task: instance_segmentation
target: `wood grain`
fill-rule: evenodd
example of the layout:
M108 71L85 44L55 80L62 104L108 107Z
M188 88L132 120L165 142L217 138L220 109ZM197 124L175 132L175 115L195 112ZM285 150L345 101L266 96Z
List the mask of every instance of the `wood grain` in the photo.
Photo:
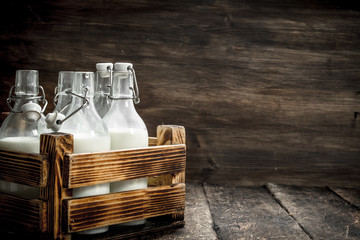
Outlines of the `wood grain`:
M186 183L186 197L185 216L185 220L186 224L184 228L179 229L170 233L166 233L158 234L158 236L151 238L155 240L196 239L217 240L217 234L213 228L214 224L213 223L211 214L207 200L203 189L202 184L192 183Z
M186 136L185 129L183 126L173 125L161 125L157 126L157 145L166 145L185 144L186 142ZM181 171L183 172L173 174L172 179L172 183L185 183L185 169Z
M31 232L46 232L48 228L47 219L48 221L48 215L47 202L42 200L34 199L28 199L8 194L0 193L0 221L3 230L7 225L11 230L12 228L25 230Z
M335 187L331 187L329 188L342 198L360 210L360 188L343 188Z
M148 142L149 140L149 144L147 145L152 146L156 146L157 144L157 138L155 137L149 137Z
M327 1L233 0L215 1L211 0L193 1L138 0L117 2L89 0L81 3L74 1L22 1L3 1L2 7L0 35L0 69L1 73L0 108L2 112L8 111L5 101L14 79L16 69L38 69L40 73L40 84L44 86L50 104L47 111L53 111L52 99L58 73L62 70L95 70L96 62L108 62L125 61L134 63L140 91L141 103L135 107L146 124L151 136L155 136L155 128L160 123L175 123L186 127L188 151L187 180L214 183L254 184L263 185L263 174L271 181L293 184L326 185L326 180L333 182L339 181L342 186L359 184L360 118L354 119L354 112L359 112L360 70L360 9L350 1ZM279 174L280 168L285 175Z
M219 239L291 239L308 240L310 239L297 223L277 202L263 187L239 187L227 185L213 185L205 184L204 187L209 206L214 223L214 228Z
M64 184L65 187L72 188L85 186L102 183L141 178L142 177L162 175L165 174L174 173L185 170L186 158L185 145L180 145L151 147L131 150L113 151L95 154L70 154L65 157Z
M181 144L185 144L186 142L186 135L185 128L184 126L172 125L158 125L156 130L157 132L157 145L166 145ZM185 183L185 169L181 171L176 173L173 173L171 177L171 182L172 184L181 183ZM172 215L172 219L175 220L184 220L184 211L183 211ZM162 181L166 181L167 179L166 178Z
M174 213L184 210L185 202L185 184L176 184L178 185L156 187L132 191L85 198L66 200L65 203L65 217L66 225L69 226L66 232L75 232L103 226L158 216Z
M36 187L44 187L47 185L48 175L49 166L48 165L47 155L20 153L11 151L1 150L0 153L0 178L6 181L18 183Z
M289 213L301 225L305 232L309 235L311 239L351 239L355 240L360 238L360 225L359 221L360 217L360 213L359 209L355 208L346 202L327 188L314 187L310 188L278 185L274 184L268 184L267 186L269 190L279 202Z
M173 125L160 125L158 126L157 127L157 145L166 145L181 144L185 144L186 142L186 138L185 129L183 126Z
M40 154L48 154L49 159L50 163L49 176L49 180L47 190L46 189L48 200L48 227L47 231L53 239L63 239L65 236L61 230L63 222L62 218L63 200L71 196L72 193L63 188L63 178L64 158L65 154L69 154L73 152L73 136L69 134L58 133L42 134L40 140Z

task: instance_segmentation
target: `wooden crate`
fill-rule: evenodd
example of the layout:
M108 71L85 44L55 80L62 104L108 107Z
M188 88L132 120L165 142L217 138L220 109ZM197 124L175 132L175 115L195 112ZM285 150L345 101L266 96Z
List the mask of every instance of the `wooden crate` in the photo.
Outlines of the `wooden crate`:
M2 234L13 231L17 233L37 235L41 238L60 239L94 238L93 234L89 236L72 234L84 230L147 218L147 223L145 227L121 228L110 226L110 231L103 234L95 235L101 239L119 239L138 236L184 226L186 149L185 142L185 130L183 126L162 125L157 127L157 138L149 138L149 147L136 149L82 154L73 154L73 138L71 134L53 133L41 135L40 144L40 154L27 154L8 151L0 151L0 179L11 182L19 183L40 188L39 199L28 199L3 193L0 194L0 223L2 227ZM148 176L149 186L145 189L80 198L72 198L72 189L96 184L134 179Z

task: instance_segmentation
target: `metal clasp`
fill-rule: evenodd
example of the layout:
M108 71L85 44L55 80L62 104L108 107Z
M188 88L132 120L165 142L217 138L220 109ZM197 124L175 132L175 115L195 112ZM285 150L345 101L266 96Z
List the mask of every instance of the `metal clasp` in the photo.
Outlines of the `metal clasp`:
M42 95L38 96L29 97L25 97L25 98L27 101L36 100L40 100L43 104L43 108L41 109L41 113L43 113L44 112L46 108L48 103L45 97L45 92L42 86L39 86L40 91ZM9 92L8 99L7 97L6 103L11 112L16 113L22 113L22 111L14 111L10 103L19 99L24 98L22 97L11 94L14 92L15 86L14 84L10 89Z
M88 90L89 90L88 87L85 87L85 92L84 96L82 96L78 94L71 92L71 89L65 89L65 91L64 92L69 95L73 95L74 96L82 99L83 100L83 104L82 105L67 116L64 119L60 120L57 121L57 124L61 124L68 119L78 112L87 105L89 104L89 100L86 97ZM59 112L60 113L66 109L72 102L72 98Z
M134 68L130 66L128 66L128 70L132 72L133 78L133 82L134 88L130 87L130 91L131 89L133 93L133 100L135 104L136 104L140 103L139 92L136 76Z
M134 68L133 68L130 66L128 66L127 70L130 71L133 77L133 81L134 89L133 87L129 87L129 88L132 92L132 96L130 97L125 97L127 96L121 97L113 97L111 93L110 94L108 97L110 98L108 99L115 100L132 99L133 99L134 103L137 104L140 102L139 93L139 91L136 76ZM110 88L110 93L111 91L111 86L109 86ZM111 79L112 81L112 78Z

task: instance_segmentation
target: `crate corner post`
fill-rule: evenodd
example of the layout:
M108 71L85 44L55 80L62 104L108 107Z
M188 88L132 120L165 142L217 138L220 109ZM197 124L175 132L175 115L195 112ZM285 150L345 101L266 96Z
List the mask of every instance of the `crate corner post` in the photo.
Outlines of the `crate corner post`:
M157 128L157 145L167 145L186 144L186 135L185 128L184 126L176 125L158 125ZM171 184L176 184L181 183L185 184L185 168L183 171L176 173L172 174L171 179ZM183 221L184 219L184 210L179 212L178 212L171 215L171 216L174 221L178 220L179 221ZM185 210L185 205L184 208Z
M72 237L70 235L63 232L62 225L62 208L63 200L67 198L68 192L63 187L63 182L64 160L66 154L73 153L73 137L71 134L57 133L51 133L47 134L42 134L40 140L40 154L47 154L49 158L49 175L47 188L48 200L48 231L50 235L54 239L69 239Z

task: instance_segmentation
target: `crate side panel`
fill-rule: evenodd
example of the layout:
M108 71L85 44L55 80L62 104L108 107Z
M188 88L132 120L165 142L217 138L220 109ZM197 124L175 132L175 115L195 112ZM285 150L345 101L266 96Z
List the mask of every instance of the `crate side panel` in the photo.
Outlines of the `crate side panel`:
M68 169L64 174L64 181L65 187L71 188L80 187L108 182L120 181L145 177L149 177L179 172L185 170L186 162L186 154L185 145L181 144L180 145L166 146L160 146L137 149L88 154L71 154L66 157L66 165Z
M45 187L47 182L48 174L48 163L46 155L32 154L22 153L10 151L0 150L0 179L5 181L17 183L37 187Z
M78 199L64 200L67 211L65 214L64 219L68 220L66 224L68 232L75 232L120 223L147 218L165 215L184 211L185 203L185 184L177 184L172 186L162 186L144 189L118 193L114 193L105 195Z
M16 196L0 193L0 222L5 224L1 224L1 226L5 226L12 227L19 229L25 229L29 231L40 232L45 232L47 229L47 205L46 201L35 199L28 199Z

